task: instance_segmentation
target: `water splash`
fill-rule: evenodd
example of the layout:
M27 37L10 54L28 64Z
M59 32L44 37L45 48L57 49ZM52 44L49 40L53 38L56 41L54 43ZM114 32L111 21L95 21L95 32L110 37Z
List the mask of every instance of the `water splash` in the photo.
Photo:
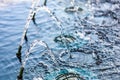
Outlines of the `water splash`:
M77 27L78 27L83 30L75 30L77 31L72 30L73 32L63 30L64 26L63 25L59 19L49 8L50 7L45 6L41 6L35 11L37 12L41 10L43 10L49 13L51 16L56 22L56 23L61 30L61 34L55 37L54 41L59 45L65 49L65 51L63 50L60 52L55 53L56 55L54 56L58 58L57 59L58 63L63 65L58 65L63 67L67 66L70 67L76 67L81 65L82 66L84 65L90 67L90 68L97 65L98 68L98 65L103 64L102 62L104 61L102 57L105 55L102 53L106 53L108 54L110 52L104 51L106 45L103 43L104 41L108 43L113 44L113 40L111 38L110 41L107 39L105 33L98 30L99 29L101 29L101 25L106 26L100 23L99 25L95 22L90 20L92 15L92 19L95 20L95 17L100 15L99 14L98 12L98 15L93 15L93 13L88 14L83 17L79 16L79 13L83 10L85 10L81 7L80 6L81 10L79 11L78 12L79 7L73 8L75 7L69 7L71 8L66 10L71 11L72 11L72 13L76 17L73 19L76 19ZM49 66L47 62L46 64L43 60L43 62L39 62L41 63L37 65L37 69L36 71L37 73L37 70L44 70L39 72L46 72L48 75L52 75L52 73L54 74L54 71L60 71L59 67L57 70L51 70L51 67L49 72L49 69L45 67L50 67ZM43 74L40 75L44 75L41 77L41 76L39 77L34 75L34 78L31 79L44 79L45 75ZM71 60L68 53L72 53L73 54L73 58L72 56ZM109 65L113 65L115 69L116 66L112 59L112 64ZM91 2L89 2L90 0L88 2L89 4L87 5L91 7ZM71 2L71 5L75 6L74 3L75 2ZM83 57L87 56L88 55L91 57L87 57L84 59ZM91 29L91 31L86 31L87 29ZM119 70L117 68L115 71L119 72ZM53 62L57 60L54 59L53 60L52 58ZM33 69L36 68L36 66L35 65ZM101 74L103 74L104 73L102 71ZM88 64L86 63L84 62L88 62ZM94 69L92 70L96 70L98 69ZM69 75L68 73L67 78ZM71 14L67 14L70 15L72 15ZM96 61L96 62L94 61L95 59ZM65 78L64 75L63 78ZM71 0L73 1L74 1L75 0ZM102 39L105 38L104 40ZM44 58L47 59L49 58ZM42 69L40 68L43 67ZM60 75L55 75L58 76ZM57 78L60 79L62 78ZM76 48L77 46L77 50ZM41 73L37 74L39 75L39 74ZM101 75L103 76L105 75ZM52 76L54 77L56 76ZM51 78L50 76L49 78ZM81 64L82 63L84 64ZM45 71L44 69L45 68ZM22 73L22 70L21 71ZM32 71L31 72L32 74Z
M48 45L44 42L40 40L34 40L32 44L31 43L30 47L25 54L25 57L22 63L22 65L20 69L20 72L18 76L18 80L23 78L23 73L26 63L29 59L29 56L34 48L35 48L36 45L39 45L45 47L45 50L41 51L44 52L46 50L48 50L49 57L50 55L52 59L55 64L58 64L56 63L57 61L55 59L54 55L50 49L49 49ZM42 54L41 52L40 54Z
M61 32L62 35L63 31L63 26L61 22L51 10L46 6L42 6L40 7L36 10L37 12L41 10L43 10L49 13L47 14L50 14L51 18L53 18L56 22L57 26L60 28Z
M72 80L94 80L92 79L97 80L98 80L95 75L96 74L94 74L83 69L77 68L70 68L66 67L68 68L61 69L58 71L54 71L50 73L52 74L45 74L47 75L43 78L46 80L65 80L63 79Z
M51 10L50 12L50 9L48 7L45 6L38 8L37 12L38 11L42 9L49 13L54 20L55 20L58 27L60 28L61 32L60 37L61 35L61 39L63 39L63 43L67 49L67 52L69 52L69 48L67 44L66 37L64 35L64 31L63 26L61 22ZM71 55L70 54L70 56L71 56Z
M29 13L27 21L25 25L23 33L20 44L18 49L18 53L17 51L16 55L18 58L20 62L22 62L21 59L21 52L22 46L24 42L24 39L26 39L27 29L28 31L29 25L35 13L34 9L37 5L38 6L40 0L36 0L36 1L33 0L30 12Z

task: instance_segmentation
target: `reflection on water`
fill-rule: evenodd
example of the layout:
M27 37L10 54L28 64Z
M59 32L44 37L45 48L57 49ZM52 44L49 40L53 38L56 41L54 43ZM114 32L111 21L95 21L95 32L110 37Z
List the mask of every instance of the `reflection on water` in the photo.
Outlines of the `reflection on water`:
M24 3L29 1L30 2L32 1L30 0L18 0L20 1L14 0L0 0L0 9L4 9L5 7L9 7L19 3Z
M39 45L37 45L30 51L29 58L26 62L24 74L24 80L42 80L42 78L47 80L47 78L51 80L52 79L62 80L64 78L69 77L70 80L73 80L73 76L77 80L75 76L79 77L85 77L86 80L96 80L97 78L100 80L119 80L120 78L119 74L120 74L120 58L119 54L120 50L119 26L120 20L120 4L119 0L90 0L89 1L85 0L74 0L74 3L69 0L62 0L52 1L48 0L47 4L47 8L41 10L36 13L35 18L37 26L31 22L29 28L27 32L28 44L32 43L34 39L39 39L43 41L48 45L48 49ZM1 33L0 40L0 69L1 67L0 74L0 80L15 80L19 72L19 69L21 65L16 57L16 54L20 40L28 14L31 5L31 1L25 0L15 1L17 0L0 0L0 6L4 5L8 7L1 7L0 12L0 35ZM24 61L26 51L27 45L23 44L22 53L22 58ZM59 26L62 26L63 33L61 36L61 30ZM46 10L48 7L49 11L47 13ZM81 74L78 76L73 74ZM67 11L65 11L66 9L67 7ZM48 50L51 49L52 51ZM69 56L72 55L72 57Z
M21 34L23 29L23 25L24 26L28 11L27 9L29 8L30 4L31 3L19 3L21 4L17 4L17 6L9 5L6 7L0 7L0 16L1 14L0 19L0 35L3 35L1 36L0 37L0 66L1 70L0 71L0 80L15 80L18 72L18 69L20 65L15 55L15 54L17 50L18 43L20 39ZM15 16L18 15L20 16ZM0 4L2 4L1 2Z

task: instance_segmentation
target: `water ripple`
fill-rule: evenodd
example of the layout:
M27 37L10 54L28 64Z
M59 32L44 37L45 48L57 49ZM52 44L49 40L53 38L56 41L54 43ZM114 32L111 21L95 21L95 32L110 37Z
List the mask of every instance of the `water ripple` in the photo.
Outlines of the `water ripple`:
M83 38L87 37L91 37L90 38L87 45L86 43L83 47L71 49L73 55L73 59L69 60L67 60L69 55L67 54L62 54L62 50L64 50L57 46L57 43L53 42L55 37L60 35L60 30L55 20L51 18L51 17L48 13L43 10L44 11L39 11L36 15L36 21L38 24L37 28L31 23L27 34L29 42L30 43L35 39L40 39L46 42L53 51L56 58L60 66L67 67L79 66L82 67L87 68L98 75L99 79L104 80L119 80L120 78L120 58L119 54L120 50L120 35L119 37L120 31L120 23L120 4L119 0L102 0L96 3L93 1L99 1L97 0L91 0L92 6L86 5L87 1L88 0L76 0L76 6L84 9L84 11L77 14L78 17L75 17L75 13L70 13L70 14L65 12L65 8L71 6L69 2L69 0L63 1L59 0L55 1L56 0L52 1L48 0L49 3L48 6L54 13L62 23L65 31L66 31L66 34L73 33L73 34L77 31L79 31L84 36ZM15 55L17 51L17 47L19 44L23 29L26 22L27 15L30 8L28 7L32 4L30 2L24 3L20 3L18 2L22 2L24 0L18 1L16 2L18 3L20 4L15 4L10 7L9 6L13 0L5 0L8 1L7 7L1 7L4 9L0 9L0 41L0 69L1 67L0 74L0 80L15 80L17 76L20 65ZM51 73L46 70L51 69L55 69L57 68L55 64L51 61L50 56L49 56L46 51L45 55L41 54L37 54L31 53L30 58L30 59L27 63L26 69L25 72L25 78L29 79L30 80L32 78L29 76L35 77L35 76L39 77L41 73L42 72ZM40 51L42 49L40 48L36 50ZM23 52L25 52L25 49L23 49ZM80 21L78 20L83 19ZM2 4L1 2L0 5Z

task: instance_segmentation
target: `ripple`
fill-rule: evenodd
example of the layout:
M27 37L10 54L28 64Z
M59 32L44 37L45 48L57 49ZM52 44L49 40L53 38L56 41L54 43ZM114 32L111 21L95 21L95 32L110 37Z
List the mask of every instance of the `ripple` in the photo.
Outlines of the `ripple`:
M31 22L28 32L27 36L30 44L34 39L40 39L46 42L53 51L56 58L57 64L54 63L51 58L46 52L40 55L42 48L36 49L32 52L27 63L27 66L25 66L24 78L28 80L39 77L41 77L40 74L44 76L46 76L44 74L52 72L54 73L54 69L57 71L61 66L62 68L69 67L78 67L78 66L82 67L87 68L92 72L98 75L98 78L102 80L119 80L120 78L119 73L120 75L120 64L119 66L120 59L119 55L120 49L119 43L120 38L119 33L120 28L119 27L119 21L120 15L119 4L118 0L105 0L98 2L100 4L94 3L93 2L91 7L90 8L90 4L86 6L87 0L76 0L76 7L79 7L83 9L83 11L77 13L79 14L75 15L76 11L70 14L64 11L66 7L70 7L71 6L69 0L63 1L60 0L54 1L47 0L50 2L47 5L50 9L58 18L61 22L63 26L65 32L68 34L70 33L75 34L75 30L76 31L80 32L80 37L77 41L81 41L81 39L80 38L84 39L88 39L89 36L90 40L85 44L81 46L83 47L76 47L76 44L74 48L70 50L73 56L70 60L69 55L70 54L65 53L61 53L66 49L62 49L56 44L60 44L53 41L55 37L60 35L60 29L59 29L56 21L47 13L43 10L44 11L39 11L36 15L36 21L38 24L37 28ZM0 5L4 4L7 7L2 7L0 19L0 35L1 33L0 40L0 59L0 69L1 67L0 75L0 79L3 80L14 80L17 76L18 70L20 65L15 55L22 33L24 25L26 21L27 15L29 10L30 2L29 0L22 0L18 1L12 0L4 0L4 3L0 0ZM12 4L13 7L8 7ZM25 52L25 48L24 47L23 52ZM95 63L100 62L99 65ZM82 43L78 43L79 45ZM40 73L43 72L43 74Z
M21 0L17 1L15 0L0 0L0 8L1 6L0 10L1 8L2 10L6 8L7 8L7 7L12 5L12 6L19 3L30 2L32 1L30 0Z
M1 78L0 79L3 80L7 80L11 79L11 80L15 78L17 75L16 75L20 65L19 64L16 57L14 56L15 57L6 56L8 57L1 58L0 63L1 63L0 66L1 70L0 73L3 73L1 74L0 75ZM9 59L9 57L10 57L10 58ZM11 77L11 75L12 75L12 76ZM13 76L14 76L14 77L13 78Z

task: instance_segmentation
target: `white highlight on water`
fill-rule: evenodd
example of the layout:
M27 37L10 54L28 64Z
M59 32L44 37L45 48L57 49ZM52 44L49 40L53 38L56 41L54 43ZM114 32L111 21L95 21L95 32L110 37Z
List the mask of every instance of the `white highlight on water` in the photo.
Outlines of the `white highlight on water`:
M0 9L4 9L12 5L17 4L24 2L31 2L33 0L0 0Z
M24 62L23 60L22 67L25 67L26 62L29 58L29 56L31 52L34 48L37 44L38 45L45 47L47 51L48 49L49 53L50 57L51 56L53 61L56 63L56 61L53 53L45 42L40 40L34 40L30 46L30 47L27 51L25 55Z
M31 21L32 17L33 19L34 12L35 14L34 8L39 4L40 0L36 0L36 1L33 0L30 12L29 13L27 21L25 26L24 29L23 33L20 44L22 47L24 40L24 38L29 27L29 25Z

